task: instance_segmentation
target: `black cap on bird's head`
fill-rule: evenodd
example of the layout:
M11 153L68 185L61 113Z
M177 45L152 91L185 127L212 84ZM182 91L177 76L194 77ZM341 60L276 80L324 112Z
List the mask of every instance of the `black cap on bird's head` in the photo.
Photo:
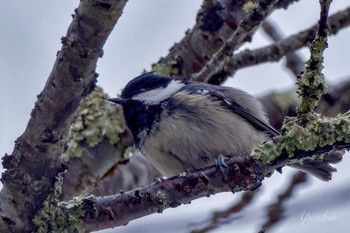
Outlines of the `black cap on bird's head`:
M108 100L117 104L124 105L127 101L131 99L141 101L150 104L154 104L158 103L167 98L172 94L180 89L185 84L181 81L172 79L167 77L154 75L153 73L145 73L133 79L127 83L122 92L120 98L112 98L108 99Z

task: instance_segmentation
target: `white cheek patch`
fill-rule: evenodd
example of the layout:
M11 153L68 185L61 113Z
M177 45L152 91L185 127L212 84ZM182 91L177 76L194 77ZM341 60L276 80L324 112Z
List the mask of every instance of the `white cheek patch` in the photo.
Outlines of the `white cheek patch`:
M182 88L182 87L186 85L180 81L176 80L172 80L166 87L162 87L152 90L141 93L133 97L132 99L135 100L141 101L148 104L153 105L159 104L160 102L165 100L178 91Z

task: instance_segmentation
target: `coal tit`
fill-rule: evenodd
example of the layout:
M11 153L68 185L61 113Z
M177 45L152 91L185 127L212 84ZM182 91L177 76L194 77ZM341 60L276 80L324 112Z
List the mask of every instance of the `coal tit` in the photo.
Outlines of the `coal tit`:
M151 73L146 73L133 79L125 86L120 97L108 99L122 106L125 121L133 136L136 147L149 158L164 176L168 177L177 175L188 169L196 169L214 165L215 157L219 155L232 156L237 156L250 153L254 147L280 133L270 125L259 101L244 91L234 88L187 81L183 81L155 75Z

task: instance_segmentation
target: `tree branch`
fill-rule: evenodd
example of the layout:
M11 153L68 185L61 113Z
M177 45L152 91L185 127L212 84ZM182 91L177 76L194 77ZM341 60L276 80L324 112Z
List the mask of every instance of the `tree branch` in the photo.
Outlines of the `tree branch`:
M192 172L187 172L182 175L165 180L159 181L145 187L111 196L100 197L96 198L92 197L88 198L83 201L83 205L86 212L84 219L86 225L86 231L90 231L123 225L134 219L154 213L162 211L170 207L175 207L201 197L208 196L221 192L231 191L236 192L243 190L253 190L260 186L263 178L261 162L251 160L250 156L241 156L227 161L230 167L227 171L227 176L223 178L222 173L214 166Z
M312 43L310 50L310 58L307 62L306 69L297 79L297 83L298 87L297 93L301 96L301 103L298 105L297 110L298 121L303 124L303 123L308 121L308 114L312 114L320 99L323 94L327 92L327 87L324 76L322 72L323 68L323 61L324 59L323 54L328 45L327 43L328 35L328 13L331 2L331 0L320 0L320 4L321 8L319 24L317 34L315 39Z
M303 172L299 171L295 173L291 179L289 186L287 187L285 191L278 195L278 196L275 203L274 203L268 207L267 218L265 222L263 223L259 232L260 233L266 232L266 230L269 230L272 226L276 224L283 219L284 215L283 216L284 209L283 204L290 198L291 198L296 187L306 182L308 178L308 175Z
M294 75L296 78L305 68L305 63L295 51L290 53L286 54L286 66ZM272 22L268 20L264 22L263 21L262 28L264 31L273 41L278 42L282 40L284 36L282 34L277 28L277 26L272 23Z
M121 14L126 1L108 1L91 0L87 1L81 1L73 20L68 30L66 37L62 38L62 50L57 54L57 58L47 82L36 103L25 131L17 140L12 155L6 155L3 159L3 165L6 170L3 174L1 179L4 185L0 195L0 232L34 232L36 227L32 221L34 217L41 209L50 196L57 194L56 186L60 181L59 175L65 170L65 166L61 163L61 157L69 130L74 114L82 99L94 89L97 75L95 71L96 63L102 52L102 47Z
M239 26L241 21L245 19L251 9L246 5L251 5L253 6L258 3L258 0L248 0L232 1L226 0L222 1L212 0L205 0L201 9L197 15L197 20L195 25L192 29L187 31L185 36L180 42L175 44L170 50L168 54L165 58L161 58L158 63L152 64L152 70L158 73L180 79L189 80L193 74L199 72L222 47L226 41L230 38ZM274 5L274 9L286 8L291 4L299 0L280 0ZM245 33L245 38L240 42L242 43L250 41L255 31Z
M192 79L202 82L207 82L211 76L215 74L218 70L221 72L226 73L225 69L225 63L227 62L228 58L232 56L234 50L236 50L242 43L245 39L247 35L255 31L262 21L272 12L273 6L278 0L261 0L258 4L247 16L245 19L240 22L238 26L233 33L224 44L222 48L210 59L210 62L197 73L192 75Z
M198 229L193 230L192 229L190 233L204 233L209 232L214 229L219 227L221 222L231 216L240 212L245 208L249 206L256 197L259 192L262 189L257 189L254 191L249 191L242 193L240 200L229 207L228 208L221 211L214 212L208 224Z
M237 70L247 67L266 62L278 61L286 55L303 47L304 47L315 38L318 26L316 23L315 25L309 28L296 34L290 36L280 41L264 47L258 49L252 50L247 49L243 51L233 55L225 65L225 74L220 73L220 75L214 75L209 79L209 83L216 84L221 84L226 81L229 76L233 76ZM350 25L350 6L349 8L334 14L329 17L330 34L334 35L344 28Z

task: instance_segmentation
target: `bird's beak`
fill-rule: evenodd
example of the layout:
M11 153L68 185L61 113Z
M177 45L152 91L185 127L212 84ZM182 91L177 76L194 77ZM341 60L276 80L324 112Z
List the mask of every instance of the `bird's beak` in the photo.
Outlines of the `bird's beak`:
M114 103L121 105L125 104L127 101L126 99L120 98L109 98L108 100Z

